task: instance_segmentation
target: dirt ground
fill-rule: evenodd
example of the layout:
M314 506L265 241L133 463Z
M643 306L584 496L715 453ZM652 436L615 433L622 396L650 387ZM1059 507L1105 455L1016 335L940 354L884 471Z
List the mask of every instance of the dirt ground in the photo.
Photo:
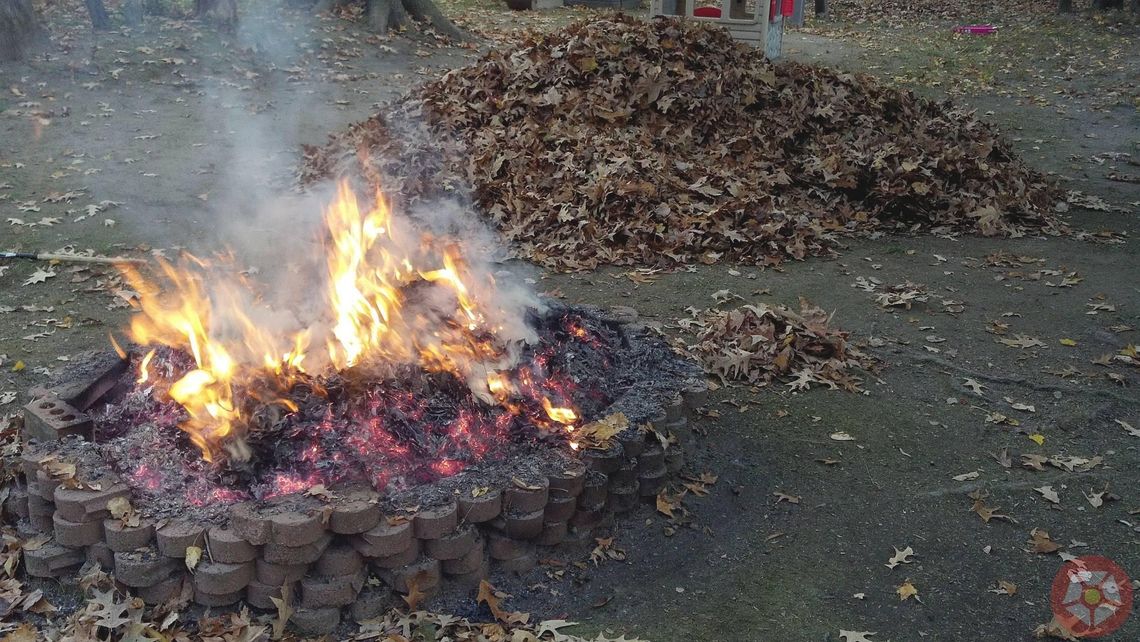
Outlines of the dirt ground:
M851 243L837 260L811 260L764 271L746 266L702 266L639 284L617 269L582 275L540 275L539 288L577 302L632 306L671 333L688 306L708 307L723 288L750 302L795 304L800 296L834 312L834 322L883 363L864 395L818 390L722 388L711 399L720 417L703 419L686 439L691 470L720 476L709 497L686 500L693 526L676 529L647 506L619 524L615 539L629 559L593 566L574 581L556 582L540 571L500 584L515 595L511 608L582 622L582 630L658 640L837 641L841 630L871 632L877 640L998 641L1031 639L1033 628L1050 620L1049 588L1062 563L1058 554L1031 553L1031 530L1043 529L1070 555L1106 555L1140 578L1140 440L1117 421L1140 427L1136 367L1092 363L1138 343L1140 319L1140 185L1118 179L1140 176L1140 40L1135 27L1081 17L1028 29L1020 22L999 40L953 38L944 23L905 25L817 24L786 37L787 58L870 72L929 96L951 95L987 114L1034 164L1117 210L1072 210L1069 222L1101 239L891 237ZM53 41L28 62L0 67L0 249L30 251L62 248L136 254L218 246L218 230L246 218L244 245L270 253L281 230L258 227L258 212L296 204L290 185L299 147L372 113L374 104L479 52L426 39L372 36L343 21L296 11L246 16L236 35L221 34L209 25L153 18L141 29L89 34L76 5L57 3L52 14ZM0 392L23 392L59 365L59 356L101 346L128 316L105 272L56 266L54 276L27 284L41 264L0 262ZM520 18L493 5L464 2L447 6L502 44L520 27L552 28L589 12L565 10ZM931 297L913 308L884 310L856 282L860 277L885 284L924 283ZM1080 46L1061 51L1049 44L1067 32L1097 41L1107 64L1096 67ZM1099 466L1025 468L1023 455L1099 459ZM982 521L969 494L979 491L1007 518ZM1138 613L1108 640L1140 640ZM896 548L914 551L911 563L886 567ZM1022 336L1040 339L1040 346L1017 348L999 342ZM896 590L908 580L919 594L903 601ZM1056 490L1060 503L1049 503L1035 487ZM997 412L1019 423L993 423ZM1101 507L1088 499L1107 489Z

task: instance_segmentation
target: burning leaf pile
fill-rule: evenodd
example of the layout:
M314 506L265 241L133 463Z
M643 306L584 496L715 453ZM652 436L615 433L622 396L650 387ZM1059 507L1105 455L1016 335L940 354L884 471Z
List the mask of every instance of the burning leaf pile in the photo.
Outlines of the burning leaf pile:
M307 148L301 180L315 181L334 173L359 174L412 202L465 190L520 255L552 269L583 270L603 264L662 265L729 260L766 264L832 252L835 237L879 230L960 232L986 235L1059 234L1066 230L1049 212L1061 196L1054 185L1021 163L1006 140L968 112L880 85L870 78L795 63L771 64L756 51L734 43L725 31L667 20L644 21L620 16L582 23L490 53L474 65L451 72L338 135L324 148Z
M830 317L821 309L801 300L801 310L798 314L785 308L760 305L747 305L724 311L708 310L689 325L697 327L698 339L686 349L701 361L707 372L726 380L740 380L752 383L770 384L775 379L793 377L787 385L794 390L809 389L813 383L859 392L861 379L850 373L850 368L867 369L872 366L872 359L848 344L847 333L829 327Z
M305 301L289 301L296 288L282 290L237 269L230 257L208 260L187 255L150 276L125 268L138 297L128 336L139 346L118 351L132 366L116 372L118 391L93 413L93 440L75 444L72 455L104 462L131 487L147 517L195 509L199 517L210 518L234 502L302 493L317 488L367 487L388 494L418 488L472 469L488 481L523 473L515 467L555 465L572 450L594 448L646 420L699 369L675 356L665 342L625 331L620 322L596 313L543 302L520 286L492 275L477 246L454 231L391 210L382 196L371 209L361 207L346 182L327 211L321 231L324 251L294 258L311 286L300 291Z

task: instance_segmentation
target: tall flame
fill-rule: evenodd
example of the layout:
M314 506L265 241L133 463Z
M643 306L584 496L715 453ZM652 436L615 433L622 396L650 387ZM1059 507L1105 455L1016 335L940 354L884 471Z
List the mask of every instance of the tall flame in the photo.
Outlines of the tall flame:
M519 390L501 372L510 367L512 351L495 339L500 331L498 306L486 304L484 293L494 297L494 280L472 276L460 245L439 241L394 219L390 206L381 193L370 208L363 212L352 189L343 181L324 216L326 243L324 295L328 302L325 319L284 332L263 321L279 314L261 300L259 285L239 275L230 258L214 262L188 255L176 265L160 260L160 286L129 267L126 275L140 296L130 330L131 339L142 345L165 345L190 353L195 367L165 387L168 395L184 408L189 417L181 426L210 461L230 446L243 428L250 401L279 402L295 412L296 407L281 400L296 374L306 372L306 363L328 364L336 370L377 365L413 364L430 371L447 371L468 382L474 393L488 403L497 403L517 413L519 408L509 400L516 393L537 400L542 390L531 383ZM578 417L571 408L556 408L543 395L542 404L551 421L570 426ZM139 374L141 381L155 381L157 374L148 370L149 355ZM324 344L325 353L310 360L312 346Z

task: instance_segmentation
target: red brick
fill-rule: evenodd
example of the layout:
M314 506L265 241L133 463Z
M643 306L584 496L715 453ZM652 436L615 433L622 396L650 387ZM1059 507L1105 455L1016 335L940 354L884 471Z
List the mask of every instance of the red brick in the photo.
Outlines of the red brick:
M636 508L638 501L638 487L635 483L630 485L611 488L608 496L606 505L609 510L616 513L624 513Z
M521 574L529 571L534 568L537 562L536 557L533 553L529 553L512 559L504 560L497 560L496 566L505 571Z
M590 475L587 480L582 492L578 497L578 506L579 510L585 509L590 510L596 509L604 505L608 492L608 477L596 473Z
M699 408L707 403L708 399L708 387L706 383L702 381L693 381L683 388L682 392L686 409L691 412L695 412Z
M84 550L61 546L54 542L49 541L36 549L24 551L25 570L29 576L44 578L57 577L68 574L85 562L86 556Z
M56 501L54 495L56 490L60 487L61 481L49 475L47 471L43 469L36 470L34 486L37 490L37 494L45 500L55 503ZM72 520L76 522L81 520Z
M202 560L193 571L193 580L195 591L215 595L227 595L242 591L254 577L255 566L253 562L248 562L240 564L231 564Z
M497 560L512 559L533 551L533 544L527 542L514 539L504 534L496 533L488 533L486 540L491 558Z
M364 569L364 561L362 555L346 542L335 542L325 550L315 567L315 573L322 576L337 577L354 575Z
M673 422L686 416L687 409L685 404L683 395L678 393L665 402L662 407L665 412L665 423Z
M34 396L55 396L81 410L86 411L113 389L131 363L113 351L103 350L75 355L71 362L72 366L63 371L61 384L43 388L43 393L32 392Z
M659 469L665 463L665 453L662 447L657 443L647 445L646 450L638 457L638 472L646 472Z
M469 573L477 569L482 563L486 556L483 542L483 538L479 537L467 553L458 558L445 560L441 561L441 568L442 572L448 575L459 575Z
M53 519L54 513L45 515L33 513L29 515L28 524L34 528L38 534L44 534L53 535L55 525Z
M187 547L194 546L204 549L205 537L203 527L189 522L176 521L169 523L156 531L156 541L160 552L163 556L179 559L185 558Z
M379 617L388 611L393 604L395 598L391 591L381 587L366 587L358 595L356 601L352 603L351 613L352 619L356 622L361 622Z
M408 547L404 550L398 553L392 555L381 557L377 557L370 560L371 566L375 569L390 569L395 568L409 564L419 557L421 549L420 540L413 539Z
M213 527L208 531L207 536L209 556L213 561L222 563L237 564L253 561L258 555L259 549L239 536L235 531L218 527Z
M250 581L246 590L246 600L249 605L255 608L265 610L276 610L276 605L272 602L271 598L275 598L280 599L282 595L282 588L285 583L273 585L267 584L260 582L255 579ZM289 582L290 585L295 582ZM296 594L294 590L292 594Z
M462 494L458 499L458 515L460 523L483 523L495 518L500 514L502 506L502 493L497 489L492 489L477 497L470 496L470 492Z
M287 547L300 547L316 542L326 533L325 525L322 523L320 515L290 511L273 515L269 518L272 528L270 543Z
M151 545L154 540L154 529L152 523L142 521L138 527L129 527L124 525L121 520L113 519L108 519L103 522L104 538L108 547L115 552L124 552Z
M381 578L393 589L401 593L407 593L409 589L409 582L414 579L418 588L424 590L438 586L441 578L440 561L426 557L421 557L411 563L381 574Z
M132 588L153 586L165 580L172 574L182 568L182 563L175 559L161 555L153 547L136 551L124 552L116 552L114 556L115 577L119 581Z
M10 487L10 493L8 498L4 504L6 515L11 524L21 519L25 519L29 516L28 497L27 489L16 486Z
M332 634L340 624L341 612L339 608L328 607L330 608L312 609L299 608L294 610L288 622L301 634L308 636L320 636Z
M234 605L242 600L245 595L245 590L240 590L232 593L224 594L212 594L196 589L194 591L193 600L196 604L207 607L222 607Z
M356 598L364 584L365 577L363 573L337 577L308 577L301 580L301 607L312 609L330 607L338 607L350 605Z
M99 542L85 548L85 552L87 562L96 564L105 571L109 572L113 571L114 565L114 552L104 542Z
M365 532L375 527L381 521L381 514L377 501L377 494L370 492L354 492L340 499L334 507L329 523L329 529L333 532L339 534L356 534Z
M233 505L230 510L230 527L241 537L255 546L263 545L269 542L272 534L272 527L268 519L256 505L247 502Z
M473 589L479 585L481 581L489 577L490 573L490 559L483 558L477 568L466 573L447 575L449 584Z
M580 494L585 483L587 469L583 466L573 466L554 474L550 475L548 479L548 484L551 491L561 491L571 496L576 496Z
M29 516L34 517L53 517L56 511L54 503L35 494L29 494L28 500ZM32 484L29 488L36 488Z
M607 512L604 503L603 506L593 509L587 510L579 508L569 520L569 525L574 528L581 529L590 529L600 523L602 518Z
M638 494L642 497L654 497L664 488L667 477L667 472L664 465L659 470L642 473L638 480Z
M413 543L413 530L411 522L406 522L391 523L383 519L377 526L351 540L357 551L368 557L385 557L403 552Z
M441 561L455 559L461 557L471 550L476 540L474 526L464 526L438 539L426 540L424 544L425 551L428 556Z
M575 510L577 505L577 498L566 494L562 491L552 490L547 504L544 510L544 521L551 522L563 522L569 519Z
M413 530L416 537L420 539L436 539L454 530L458 522L457 503L453 500L446 504L422 509L413 518Z
M542 531L538 537L534 540L537 545L544 546L554 546L562 543L566 536L568 529L568 521L559 521L557 522L544 522Z
M262 551L262 556L265 561L277 564L310 564L318 560L333 537L327 531L321 531L320 536L317 540L306 545L293 547L280 545L273 543L267 544Z
M118 497L130 498L130 490L125 483L117 483L102 490L78 490L61 486L57 487L54 494L56 505L56 510L66 519L73 521L100 521L111 517L111 511L107 510L107 503Z
M309 564L276 564L268 562L263 559L257 559L255 563L255 579L261 583L273 586L280 586L298 581L308 572Z
M548 480L544 479L539 483L535 484L538 488L522 488L517 485L513 485L505 490L503 498L503 512L530 513L542 509L548 501L549 484Z
M638 457L645 447L645 436L643 432L637 429L631 428L624 431L618 435L618 440L621 444L623 449L623 456L626 461Z
M635 461L629 460L623 462L619 468L608 475L610 487L623 486L636 482L638 474Z
M544 510L540 507L539 509L530 513L518 514L509 513L505 514L505 529L507 534L514 539L531 539L538 536L542 529Z
M65 519L57 512L53 518L54 532L55 541L62 546L73 547L84 547L102 541L103 526L101 521L85 522L73 522Z
M153 586L136 588L132 591L148 605L155 605L169 602L177 598L182 594L187 578L185 574L177 573L169 578L161 581ZM189 585L186 590L190 590Z
M582 454L582 458L587 467L600 473L607 474L617 469L621 464L623 457L623 451L620 443L614 443L606 449L586 449Z
M23 412L24 422L20 432L23 441L35 439L41 442L52 442L57 441L68 435L80 435L86 438L90 437L93 425L89 416L61 399L49 396L33 400L24 406Z

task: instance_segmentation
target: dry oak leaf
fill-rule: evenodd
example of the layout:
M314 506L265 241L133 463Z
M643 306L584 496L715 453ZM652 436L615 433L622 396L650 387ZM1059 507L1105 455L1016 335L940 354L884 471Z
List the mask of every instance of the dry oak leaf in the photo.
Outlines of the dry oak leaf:
M1033 633L1034 637L1038 639L1044 639L1048 638L1064 640L1074 642L1080 640L1055 618L1049 622L1038 626Z
M35 272L26 280L23 283L24 286L45 282L49 278L55 277L57 273L51 270L45 270L41 268L37 268Z
M843 642L875 642L870 640L870 636L878 635L876 632L862 631L854 631L840 630L839 635Z
M281 640L284 634L287 624L293 613L292 602L292 588L289 583L285 583L282 587L280 598L272 597L270 599L277 609L277 614L272 623L271 639L276 640Z
M1035 528L1030 534L1031 538L1028 543L1031 547L1031 551L1035 553L1046 554L1054 553L1062 548L1061 545L1052 540L1050 535L1047 531Z
M203 552L201 548L197 546L188 546L185 551L184 563L189 571L194 571L201 559L202 552Z
M914 597L916 601L922 602L918 595L918 590L908 579L901 585L896 588L896 592L899 596L901 602Z
M410 611L415 611L419 610L419 606L426 596L426 593L420 589L420 583L426 574L426 571L421 571L407 580L408 591L406 595L401 595L401 599L406 603Z
M1061 502L1060 498L1057 492L1053 489L1051 485L1048 485L1033 489L1040 494L1047 501L1054 504L1060 504Z
M775 504L778 504L782 502L786 502L792 504L799 504L802 498L798 496L788 494L778 491L773 492L773 496L777 497Z
M509 615L501 606L501 600L507 595L498 593L494 587L484 579L480 583L477 595L477 604L482 603L486 603L493 616L500 621L506 622Z
M889 568L892 569L902 564L909 564L913 562L911 558L914 554L912 547L908 546L906 548L901 550L896 547L894 547L895 554L891 557L885 565Z
M1004 580L999 580L995 588L988 589L988 592L1005 595L1012 596L1016 594L1018 589L1017 585L1011 582Z
M1140 429L1134 427L1125 421L1118 419L1113 420L1119 425L1130 435L1136 437L1140 437Z

